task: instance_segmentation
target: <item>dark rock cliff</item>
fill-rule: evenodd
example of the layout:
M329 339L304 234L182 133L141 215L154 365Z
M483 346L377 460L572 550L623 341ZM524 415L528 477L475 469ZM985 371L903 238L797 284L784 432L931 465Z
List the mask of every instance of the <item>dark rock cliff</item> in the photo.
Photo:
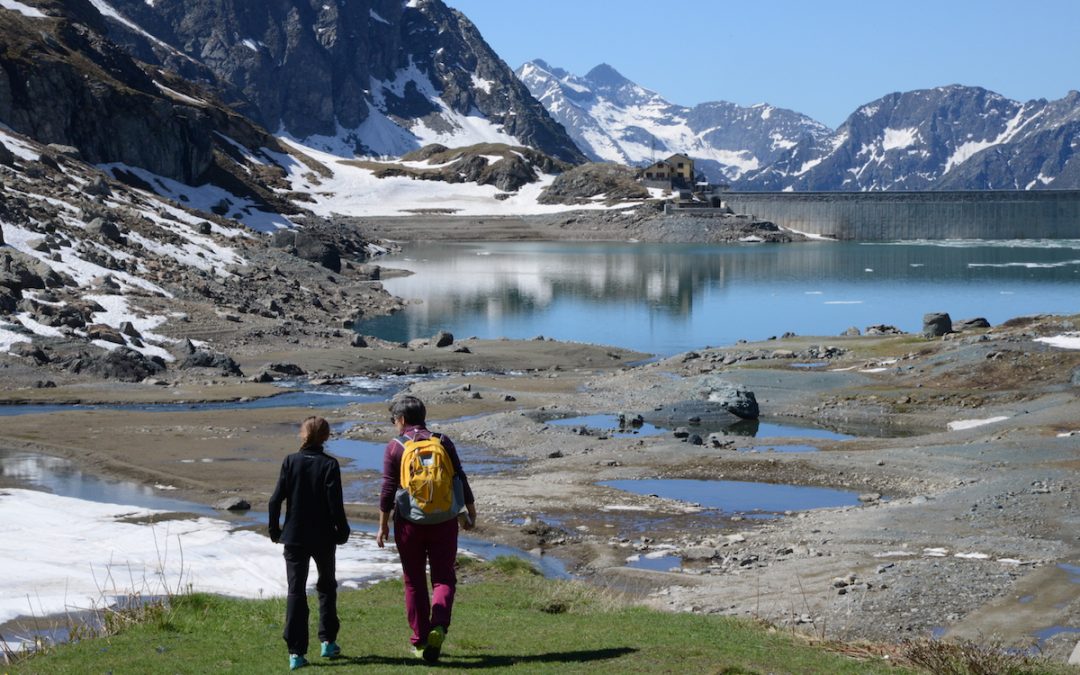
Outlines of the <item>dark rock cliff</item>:
M454 116L481 116L520 142L570 162L584 159L572 141L491 49L468 18L437 0L269 0L257 3L234 0L156 0L152 6L143 0L113 0L112 4L127 21L109 19L110 35L140 57L216 86L223 97L246 106L252 117L271 130L281 129L299 138L349 131L358 151L406 151L420 147L419 140L408 140L407 132L420 124L431 130L454 133ZM385 145L387 121L405 132L395 144ZM361 128L372 117L372 128Z

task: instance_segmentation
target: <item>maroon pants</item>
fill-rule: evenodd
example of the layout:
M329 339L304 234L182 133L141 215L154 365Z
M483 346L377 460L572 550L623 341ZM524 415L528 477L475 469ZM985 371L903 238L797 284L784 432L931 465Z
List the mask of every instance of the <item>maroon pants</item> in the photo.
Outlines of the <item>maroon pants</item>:
M402 563L407 618L413 634L410 640L415 647L424 644L431 629L437 625L449 629L456 584L455 562L457 550L458 522L456 518L443 523L431 525L417 524L395 517L394 540ZM429 599L426 568L430 564L433 597Z

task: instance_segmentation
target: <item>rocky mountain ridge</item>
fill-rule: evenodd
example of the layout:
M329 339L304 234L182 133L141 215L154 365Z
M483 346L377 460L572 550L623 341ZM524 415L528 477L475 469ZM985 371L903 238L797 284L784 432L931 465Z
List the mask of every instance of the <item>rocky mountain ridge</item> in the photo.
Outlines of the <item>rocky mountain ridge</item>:
M521 66L516 72L532 93L565 128L584 153L595 161L611 161L636 166L648 164L676 152L687 153L696 159L698 170L713 182L729 182L775 161L788 148L800 143L818 143L831 133L827 127L801 114L767 105L744 107L724 102L704 103L691 108L670 103L658 94L630 81L609 65L601 64L581 78L538 59Z
M710 181L730 183L734 189L753 191L878 191L885 190L1080 189L1080 93L1072 92L1057 101L1038 100L1021 103L982 88L956 85L889 94L860 107L835 131L797 113L762 105L745 108L726 102L703 103L691 108L676 105L632 82L604 63L581 77L536 59L515 71L591 159L641 165L675 152L688 153Z
M1037 100L1021 103L981 88L956 85L887 95L857 109L831 137L796 145L769 166L743 176L738 189L774 191L797 190L878 191L882 190L1075 189L1080 187L1080 93L1074 91L1058 101Z

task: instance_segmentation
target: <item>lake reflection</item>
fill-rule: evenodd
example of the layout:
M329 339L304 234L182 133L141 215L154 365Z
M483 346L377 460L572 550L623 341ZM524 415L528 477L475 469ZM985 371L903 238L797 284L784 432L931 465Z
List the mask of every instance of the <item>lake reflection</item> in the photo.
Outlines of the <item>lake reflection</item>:
M382 265L416 272L409 277L385 279L384 286L394 295L422 301L393 316L367 320L359 326L361 332L400 341L429 336L444 328L459 336L530 338L539 334L560 339L613 345L667 355L708 345L729 345L741 338L756 340L790 331L806 335L837 335L848 327L887 323L908 331L919 331L924 312L947 311L955 318L983 316L995 324L1015 316L1037 313L1072 313L1080 310L1080 241L1059 242L955 242L888 244L824 243L728 246L612 243L424 243L407 246L401 255L384 258Z

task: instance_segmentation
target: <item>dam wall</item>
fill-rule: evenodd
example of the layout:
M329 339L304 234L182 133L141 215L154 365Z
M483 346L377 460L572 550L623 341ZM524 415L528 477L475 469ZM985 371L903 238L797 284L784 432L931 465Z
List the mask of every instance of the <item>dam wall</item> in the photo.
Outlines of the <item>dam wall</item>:
M727 192L721 195L724 203L736 213L801 232L844 240L977 239L1080 239L1080 190L994 191L845 193L840 192L758 193Z

